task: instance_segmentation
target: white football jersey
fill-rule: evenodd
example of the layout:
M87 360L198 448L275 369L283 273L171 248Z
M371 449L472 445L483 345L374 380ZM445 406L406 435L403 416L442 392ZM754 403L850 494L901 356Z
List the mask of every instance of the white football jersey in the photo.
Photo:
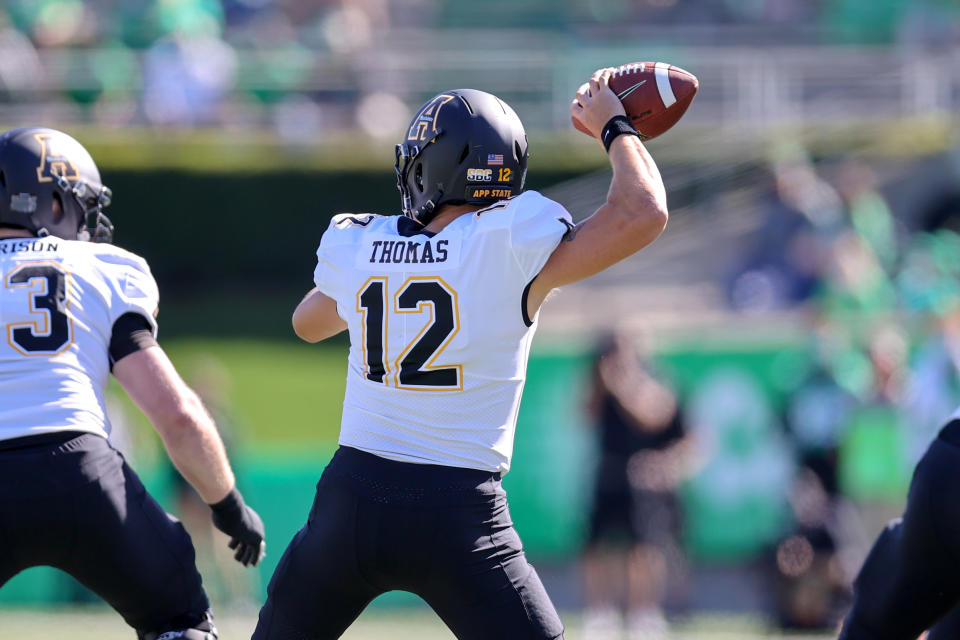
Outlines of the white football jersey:
M526 289L561 240L571 221L569 213L559 204L532 190L477 212L461 216L435 235L404 216L335 215L319 246L315 282L320 292L336 300L339 315L347 322L351 344L339 443L394 460L505 472L510 465L518 411L536 319L528 320L523 304Z
M114 322L126 312L136 312L147 318L156 333L154 315L158 302L158 289L145 261L134 254L111 245L47 237L0 239L0 398L0 440L56 431L85 431L108 437L110 427L103 400L110 370L108 351Z

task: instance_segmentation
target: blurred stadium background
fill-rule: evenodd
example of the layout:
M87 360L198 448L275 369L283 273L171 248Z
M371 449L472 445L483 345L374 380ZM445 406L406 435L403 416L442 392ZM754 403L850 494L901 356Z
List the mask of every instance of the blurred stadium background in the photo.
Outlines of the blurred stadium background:
M336 446L346 343L310 346L294 340L288 315L310 285L316 244L331 215L343 211L397 212L392 147L415 107L438 90L471 85L510 101L526 124L532 149L528 186L541 190L583 218L602 201L610 177L602 149L569 125L568 104L575 88L597 67L644 60L666 60L699 76L701 92L677 129L649 144L669 188L672 222L656 245L596 278L566 289L548 301L530 364L508 489L516 526L576 639L583 602L579 560L590 510L595 444L584 404L595 340L608 331L626 332L678 394L696 450L683 489L683 558L672 570L665 610L681 638L767 637L798 628L827 637L843 609L852 577L878 530L900 510L913 463L960 398L960 153L956 125L960 102L960 7L951 0L176 0L5 0L0 6L0 126L47 125L72 133L90 149L114 195L115 242L148 258L161 287L161 342L219 419L245 493L266 520L270 553L258 574L234 570L211 535L207 517L168 465L151 430L119 393L114 394L115 440L168 509L182 517L197 543L200 565L228 638L247 635L280 552L306 517L316 479ZM62 573L34 568L0 590L0 637L128 638L121 621ZM450 637L412 597L388 593L347 638Z

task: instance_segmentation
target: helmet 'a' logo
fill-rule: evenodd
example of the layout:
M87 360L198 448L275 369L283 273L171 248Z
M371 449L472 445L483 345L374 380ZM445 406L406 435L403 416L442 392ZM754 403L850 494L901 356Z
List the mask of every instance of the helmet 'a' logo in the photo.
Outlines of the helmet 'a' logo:
M455 96L447 94L440 94L432 99L422 107L418 115L414 118L407 135L407 141L424 141L430 138L436 132L437 126L437 118L441 109L445 104L454 99Z
M39 182L53 182L57 175L75 181L80 179L77 168L63 152L60 148L54 135L46 133L34 134L34 137L41 146L41 154L40 163L36 170Z

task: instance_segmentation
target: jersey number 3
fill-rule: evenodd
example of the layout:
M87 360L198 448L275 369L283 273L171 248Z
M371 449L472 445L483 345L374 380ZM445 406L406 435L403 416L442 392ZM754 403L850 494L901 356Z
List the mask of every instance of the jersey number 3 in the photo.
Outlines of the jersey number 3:
M71 321L66 311L67 291L67 274L56 263L40 262L26 262L9 272L4 279L4 286L8 289L26 289L29 293L29 310L34 319L27 322L11 323L7 326L8 343L24 355L55 355L62 352L72 341L72 330Z
M368 280L357 296L358 308L363 317L363 346L366 368L366 378L377 383L390 384L391 374L397 388L429 390L452 390L462 388L462 367L458 365L435 367L433 363L459 330L459 315L456 292L438 278L426 277L412 277L406 280L394 296L391 312L386 278L375 277ZM403 314L419 314L429 312L429 320L395 358L390 358L387 338L390 321L403 321Z

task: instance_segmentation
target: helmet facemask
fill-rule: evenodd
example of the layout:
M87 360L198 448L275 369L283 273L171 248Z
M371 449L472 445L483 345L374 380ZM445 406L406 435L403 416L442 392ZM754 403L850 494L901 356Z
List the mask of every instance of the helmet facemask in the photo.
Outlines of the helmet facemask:
M57 176L57 185L65 195L71 198L82 214L78 216L80 224L77 236L77 240L105 243L112 243L114 227L112 223L102 210L112 203L112 191L104 185L92 186L82 179L75 181L68 180L62 176ZM41 229L42 235L46 235L46 229Z
M418 164L417 161L426 148L437 140L443 133L443 129L439 129L422 145L410 144L406 142L395 145L395 170L397 174L398 188L401 193L402 205L402 211L404 215L418 221L422 224L427 224L433 217L437 201L443 196L443 191L438 189L437 193L428 199L415 211L413 207L413 196L408 182L410 169L414 169L414 186L422 193L426 188L423 183L422 164Z

